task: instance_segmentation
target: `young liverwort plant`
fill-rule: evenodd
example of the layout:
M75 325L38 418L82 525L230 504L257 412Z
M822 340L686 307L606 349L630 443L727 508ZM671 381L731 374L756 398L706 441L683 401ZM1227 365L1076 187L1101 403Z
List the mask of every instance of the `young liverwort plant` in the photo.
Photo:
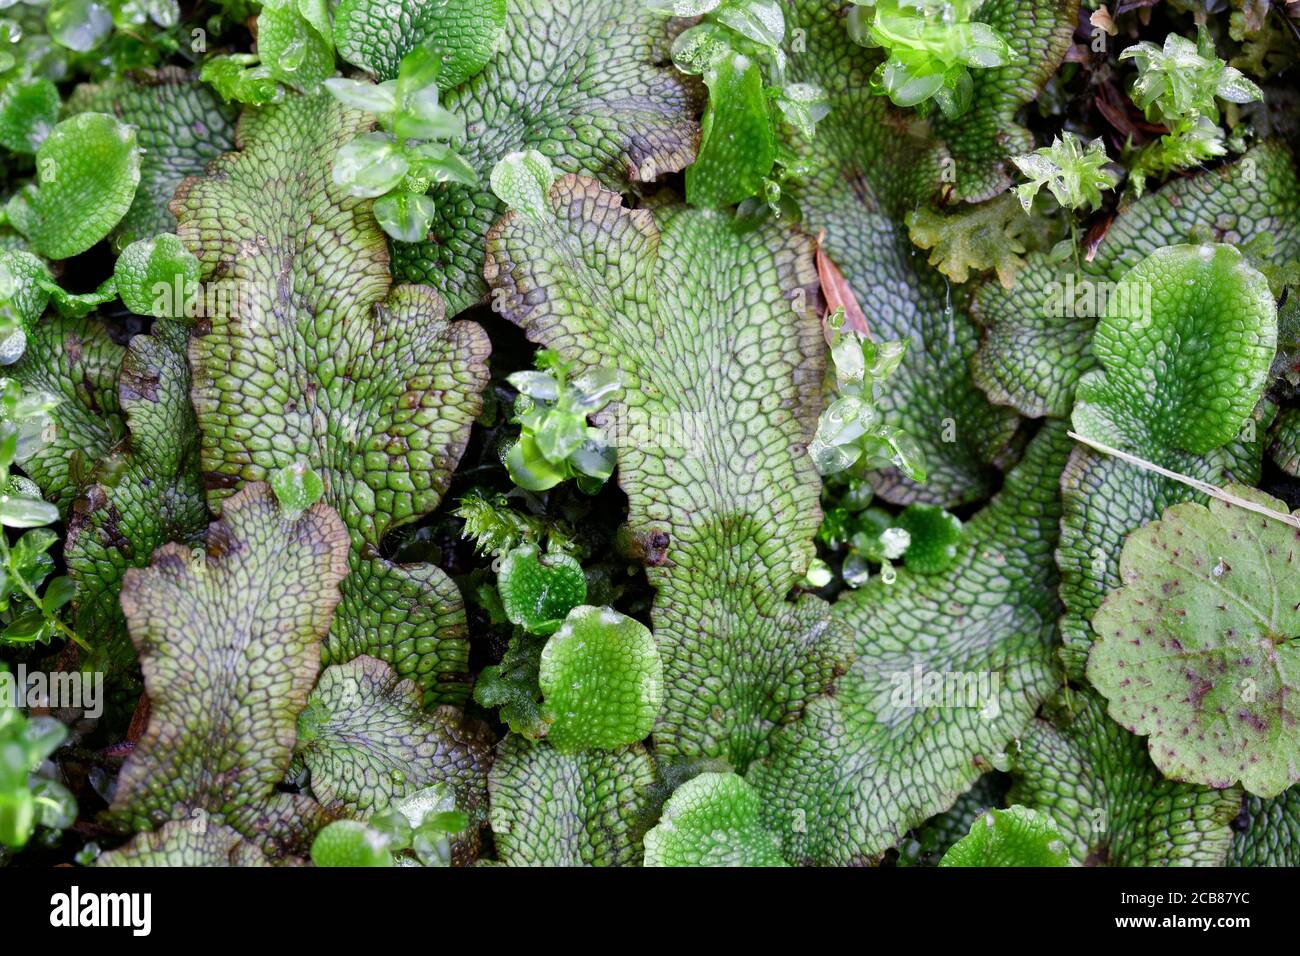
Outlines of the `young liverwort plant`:
M1147 177L1195 166L1227 153L1217 100L1242 104L1262 99L1262 90L1239 71L1215 56L1214 40L1202 24L1196 42L1173 33L1167 36L1162 47L1144 40L1122 51L1120 60L1133 60L1138 71L1130 93L1134 102L1143 109L1148 120L1162 125L1169 131L1138 151L1129 171L1136 194L1143 193Z
M452 182L474 187L479 178L467 161L448 143L465 139L465 121L439 105L438 78L442 61L435 47L426 45L411 52L401 61L397 78L377 84L335 77L324 84L339 101L377 116L381 130L360 135L340 148L335 158L333 179L353 196L375 199L374 214L388 236L402 242L416 242L426 238L436 207L428 192L434 184Z
M789 128L805 141L812 141L817 123L830 111L824 91L814 84L786 82L786 55L782 48L786 26L778 0L650 0L650 9L665 15L702 18L679 35L672 46L673 63L684 73L702 76L710 96L703 118L699 155L686 172L686 197L691 205L716 209L759 196L776 212L780 209L783 182L799 176L802 165L784 132Z
M1054 139L1051 145L1020 156L1013 157L1013 163L1029 181L1013 188L1027 215L1031 213L1034 201L1041 189L1046 188L1061 207L1069 211L1071 239L1058 245L1052 257L1058 261L1073 255L1077 269L1081 271L1078 230L1075 214L1081 210L1094 211L1102 204L1102 192L1113 189L1118 183L1118 175L1106 168L1110 161L1102 141L1097 139L1085 145L1080 137L1067 131Z
M843 310L839 310L828 320L832 330L831 357L835 373L832 399L820 418L809 451L819 473L825 477L856 468L857 472L892 466L914 481L924 481L925 465L921 450L911 436L885 423L878 399L878 390L898 368L906 351L906 341L877 343L861 333L844 327Z
M514 421L521 426L520 437L506 452L505 463L511 478L519 487L532 491L546 491L568 478L574 478L580 490L594 494L611 475L616 461L615 449L607 443L602 432L588 423L587 416L596 413L617 396L621 388L620 377L614 369L595 369L571 378L568 369L555 353L543 349L537 356L538 370L513 373L507 379L519 392L515 407Z
M974 87L971 70L1000 67L1019 58L1002 35L990 25L974 20L983 0L851 0L856 5L850 16L850 33L863 45L884 48L888 55L872 76L872 89L901 107L915 107L924 113L933 101L945 117L955 118L967 112L973 99Z

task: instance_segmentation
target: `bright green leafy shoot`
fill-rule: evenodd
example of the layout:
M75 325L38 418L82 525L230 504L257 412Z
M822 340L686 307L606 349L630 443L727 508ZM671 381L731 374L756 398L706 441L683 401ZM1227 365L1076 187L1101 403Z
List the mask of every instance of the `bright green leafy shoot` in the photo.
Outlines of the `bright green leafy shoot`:
M1064 839L1048 816L1036 810L1022 806L1013 806L1005 810L991 809L980 815L972 825L969 834L951 847L939 863L942 867L1062 867L1071 865L1070 853Z
M663 699L663 669L653 636L643 624L608 607L582 606L573 609L542 651L538 681L545 700L543 716L550 724L548 739L562 754L591 749L610 750L639 741L650 734Z
M587 419L619 396L622 379L616 370L595 369L571 379L566 366L551 350L540 350L536 358L537 370L512 373L507 380L518 390L513 421L521 426L520 438L506 451L505 464L514 484L529 491L545 491L572 477L581 491L593 495L612 474L617 454L599 429L589 425Z
M787 83L785 54L781 46L785 37L785 20L779 0L650 0L648 7L664 15L703 18L680 34L672 46L673 62L682 73L702 76L709 93L698 156L686 173L686 197L691 205L717 209L757 196L779 212L783 183L802 174L801 166L785 139L785 128L792 128L802 140L813 140L816 124L830 110L824 91L812 83Z
M525 543L544 544L549 552L571 553L576 549L571 530L560 522L551 521L512 509L505 495L488 495L475 491L459 499L454 514L465 521L462 537L473 540L478 553L499 557Z
M83 69L94 73L111 68L116 73L158 66L160 61L181 51L180 5L175 0L50 0L44 19L45 33L37 32L29 20L28 26L35 53L64 69ZM193 37L185 30L184 43L188 49ZM44 6L44 0L39 0L30 6ZM57 58L48 55L55 51L62 55Z
M533 634L548 635L556 631L572 609L585 602L587 595L586 582L581 565L572 557L563 553L539 554L535 545L527 544L516 548L505 555L498 573L498 587L505 612L510 621Z
M828 480L823 496L823 519L817 535L819 541L830 552L842 555L839 577L848 588L857 588L869 581L874 566L878 566L882 578L889 583L897 578L893 562L904 556L911 544L910 533L897 525L895 517L882 508L870 507L875 495L867 478L843 478L842 473ZM829 566L810 568L808 584L820 588L835 577Z
M451 864L451 839L470 827L468 816L458 808L454 790L447 784L436 784L410 795L371 820L371 825L387 828L403 848L403 855L399 856L399 864L409 863L412 858L425 867L443 867Z
M981 5L981 0L851 0L856 6L850 16L851 35L864 45L885 48L888 56L872 76L872 90L901 107L915 107L924 113L932 101L948 119L965 114L973 101L974 86L970 70L1000 67L1019 58L1000 33L987 24L973 20Z
M1118 181L1118 175L1104 168L1110 161L1100 138L1084 146L1082 140L1073 133L1065 132L1048 147L1038 149L1029 154L1013 157L1014 165L1031 181L1013 188L1026 212L1030 212L1032 204L1040 189L1046 187L1061 206L1073 211L1098 209L1102 201L1101 191L1113 189Z
M1262 89L1240 72L1215 56L1214 40L1204 25L1200 26L1196 43L1176 34L1168 34L1162 47L1148 41L1140 41L1121 52L1120 60L1133 60L1138 71L1130 93L1134 102L1143 109L1149 121L1166 126L1168 133L1139 150L1131 164L1130 175L1137 195L1142 195L1147 177L1188 168L1225 154L1227 149L1219 122L1218 100L1241 104L1263 99Z
M67 729L53 717L25 717L19 709L11 705L8 687L9 674L0 678L0 819L0 846L16 849L24 847L38 826L56 831L67 828L75 821L77 814L76 799L62 785L37 773L41 765L67 737Z
M474 187L479 180L472 166L447 142L465 139L465 121L439 105L438 77L442 59L435 48L421 47L404 56L396 79L374 84L336 77L326 81L325 86L340 102L376 115L382 130L360 135L340 148L334 160L333 179L351 195L375 199L374 212L377 220L389 237L406 243L424 240L435 212L434 200L426 194L432 185L449 182Z
M451 861L451 838L467 829L469 824L466 814L456 809L455 795L449 786L438 784L412 794L364 822L353 820L335 821L322 829L311 846L311 860L319 867L336 867L449 866Z
M316 503L323 496L324 486L321 477L305 460L301 459L278 470L271 475L269 482L280 506L287 516L292 519Z
M18 381L0 378L0 529L27 529L11 546L7 534L0 530L0 645L46 643L57 633L70 638L88 651L86 644L60 620L59 610L71 600L76 590L70 578L60 576L45 583L56 565L49 551L60 535L45 526L59 520L56 506L43 500L36 486L26 478L12 474L10 469L44 447L51 424L49 413L60 402L50 393L25 390Z
M678 788L665 806L660 822L645 835L645 866L783 867L787 865L781 855L777 839L761 825L759 810L761 798L743 778L733 773L706 772L695 777Z
M829 321L832 329L831 357L835 376L832 400L821 416L809 450L818 472L824 476L837 474L853 468L856 475L871 469L892 466L914 481L925 481L925 464L921 451L912 437L886 423L878 402L878 390L901 364L907 345L904 341L876 343L863 334L844 328L843 311L838 309Z
M257 22L257 53L222 54L207 58L201 67L200 79L210 84L224 100L259 106L282 100L285 86L303 92L311 92L336 71L332 34L325 0L264 0Z
M1100 137L1085 146L1079 137L1067 131L1054 139L1051 145L1020 156L1013 157L1012 161L1029 182L1013 188L1027 215L1031 213L1034 199L1045 186L1060 206L1073 213L1096 210L1102 203L1102 192L1113 189L1119 181L1116 173L1105 168L1110 161ZM1069 219L1070 243L1061 242L1053 252L1053 258L1059 261L1073 255L1077 272L1082 272L1078 225L1073 214Z

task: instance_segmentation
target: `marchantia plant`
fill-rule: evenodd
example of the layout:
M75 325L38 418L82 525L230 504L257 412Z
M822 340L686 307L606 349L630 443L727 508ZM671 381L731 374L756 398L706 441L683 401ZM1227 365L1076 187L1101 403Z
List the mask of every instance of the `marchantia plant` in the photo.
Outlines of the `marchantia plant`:
M218 0L134 4L54 0L7 5L0 21L0 865L439 867L503 865L1000 867L1300 865L1300 178L1294 92L1300 76L1300 4L1101 4L1064 0Z

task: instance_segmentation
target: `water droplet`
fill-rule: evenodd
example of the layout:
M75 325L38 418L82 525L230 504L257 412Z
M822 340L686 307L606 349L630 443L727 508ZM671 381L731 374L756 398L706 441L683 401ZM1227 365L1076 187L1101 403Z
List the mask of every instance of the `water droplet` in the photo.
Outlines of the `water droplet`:
M92 0L67 0L52 7L47 14L46 25L51 37L62 46L77 52L88 52L99 46L112 30L112 15L106 7Z

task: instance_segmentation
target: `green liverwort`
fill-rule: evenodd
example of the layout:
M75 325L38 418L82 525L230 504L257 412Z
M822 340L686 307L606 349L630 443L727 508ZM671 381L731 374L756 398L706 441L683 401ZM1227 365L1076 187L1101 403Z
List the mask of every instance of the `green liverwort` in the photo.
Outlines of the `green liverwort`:
M377 84L335 77L324 84L340 102L376 115L383 130L360 135L340 148L334 160L333 179L353 196L375 199L374 214L387 235L401 242L416 242L426 238L436 206L427 192L436 183L455 183L473 187L479 180L473 168L448 142L465 139L465 120L438 105L438 78L442 60L433 46L420 47L403 57L396 79Z
M465 814L456 809L455 795L446 785L436 785L415 793L365 822L354 820L337 820L321 830L311 847L311 860L320 867L391 867L396 865L447 866L451 861L450 838L468 829L469 822Z
M815 84L786 81L786 55L782 47L787 29L779 0L650 0L649 7L659 13L680 17L702 17L701 21L679 34L672 47L673 62L684 74L701 75L710 95L703 119L699 153L685 175L687 202L700 207L718 208L759 196L776 212L780 209L783 182L801 175L802 164L783 132L788 125L806 142L813 139L817 122L830 111L824 91Z
M988 24L974 20L983 0L851 0L856 6L849 19L853 37L865 45L885 48L889 55L872 76L872 90L888 97L898 106L926 108L932 100L947 118L959 117L969 109L975 92L970 70L1000 67L1018 58L1004 37Z
M925 465L921 451L912 437L885 423L877 401L877 390L897 369L906 350L906 341L875 343L863 334L844 328L843 311L839 309L829 320L833 331L831 355L835 378L833 399L821 416L809 451L820 475L831 475L853 468L864 470L893 466L915 481L924 481Z
M612 473L616 458L615 449L607 443L602 432L588 424L586 416L598 412L620 392L620 376L615 370L595 369L571 379L566 366L552 351L544 350L537 355L538 370L513 373L507 379L520 393L516 401L514 421L521 426L521 434L505 455L505 463L513 481L522 488L532 491L544 491L569 478L575 478L580 490L593 494Z
M1200 26L1196 42L1173 33L1167 36L1162 47L1144 40L1122 51L1120 60L1133 60L1139 71L1130 92L1135 103L1143 109L1149 121L1163 125L1169 131L1137 152L1129 172L1137 195L1143 193L1147 177L1187 168L1226 154L1227 148L1219 121L1218 99L1238 105L1262 99L1262 90L1239 71L1215 56L1214 40L1204 25Z

